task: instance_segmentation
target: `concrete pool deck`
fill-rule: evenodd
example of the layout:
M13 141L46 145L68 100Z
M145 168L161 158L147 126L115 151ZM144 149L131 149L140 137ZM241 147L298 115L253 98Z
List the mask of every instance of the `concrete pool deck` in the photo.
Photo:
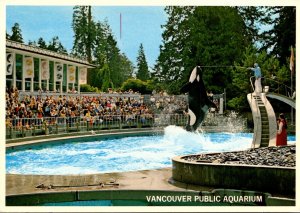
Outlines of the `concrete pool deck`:
M49 192L59 192L87 190L124 190L122 189L131 190L164 190L187 191L211 191L215 188L175 182L171 181L172 173L172 168L162 168L164 169L135 171L130 172L110 173L83 175L30 175L6 174L6 196L12 195ZM43 187L37 189L37 186L43 184Z
M145 198L147 195L162 196L170 195L171 197L176 195L179 196L213 196L211 197L229 196L261 197L261 201L257 202L229 204L232 205L242 205L251 206L255 205L270 206L295 206L295 198L280 196L263 192L247 191L235 189L227 189L203 186L195 185L173 181L172 179L172 168L163 168L163 169L113 173L82 175L26 175L6 174L6 205L11 206L34 206L40 203L66 202L92 200L119 200L128 200L129 204L131 199L136 200L140 200L147 204ZM175 205L184 205L188 206L199 205L219 205L219 202L211 203L202 200L200 203L195 202L185 203L180 202ZM225 201L220 205L229 205ZM159 203L155 205L167 205L164 203ZM39 188L36 186L44 186Z
M104 173L85 175L32 175L10 174L6 174L6 196L13 195L32 193L54 192L63 191L86 190L124 189L135 190L181 190L210 191L214 189L210 187L204 187L181 183L171 183L172 173L172 168L162 168L164 169L124 172L108 173ZM162 134L162 129L130 129L114 131L95 131L96 134L84 133L73 135L75 134L66 134L62 136L56 135L52 135L41 137L35 137L34 140L30 138L19 138L21 139L7 141L6 145L6 149L15 149L18 147L28 146L36 144L53 143L58 140L67 140L71 139L80 140L81 138L108 137L128 136L149 134L154 133ZM41 185L42 184L45 186L37 189L36 186Z

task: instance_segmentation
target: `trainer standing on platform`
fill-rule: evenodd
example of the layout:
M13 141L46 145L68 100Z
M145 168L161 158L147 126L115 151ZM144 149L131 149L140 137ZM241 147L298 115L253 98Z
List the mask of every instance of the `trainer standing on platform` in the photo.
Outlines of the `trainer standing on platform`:
M257 93L261 93L262 91L261 79L262 75L261 74L261 70L258 64L256 62L254 65L254 68L247 68L249 69L253 71L254 71L255 81L255 92Z

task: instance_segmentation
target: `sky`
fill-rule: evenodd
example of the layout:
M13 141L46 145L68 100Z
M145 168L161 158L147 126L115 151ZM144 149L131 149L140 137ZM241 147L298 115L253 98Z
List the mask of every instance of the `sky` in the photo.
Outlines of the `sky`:
M159 54L159 47L162 42L162 30L161 25L165 24L167 20L167 17L162 6L92 6L92 16L95 21L102 21L107 20L118 43L119 48L136 66L136 60L140 44L143 44L146 59L150 68L154 66L156 60ZM6 29L7 33L11 34L11 29L14 23L19 23L24 41L27 44L29 40L36 41L41 37L48 43L54 36L58 36L64 47L70 52L73 45L73 38L74 34L71 26L72 22L73 6L6 6ZM122 14L122 32L120 38L120 14Z

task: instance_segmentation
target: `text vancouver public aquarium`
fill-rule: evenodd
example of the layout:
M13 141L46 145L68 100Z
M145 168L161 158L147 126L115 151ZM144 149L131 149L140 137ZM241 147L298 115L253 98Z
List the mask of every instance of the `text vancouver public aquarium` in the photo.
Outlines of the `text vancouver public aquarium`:
M194 202L215 203L223 202L232 203L242 203L263 202L263 197L262 195L252 196L230 196L232 195L224 196L207 196L209 195L199 196L179 195L174 196L170 195L164 195L162 196L146 196L147 203L148 202L161 202L165 203L170 202Z

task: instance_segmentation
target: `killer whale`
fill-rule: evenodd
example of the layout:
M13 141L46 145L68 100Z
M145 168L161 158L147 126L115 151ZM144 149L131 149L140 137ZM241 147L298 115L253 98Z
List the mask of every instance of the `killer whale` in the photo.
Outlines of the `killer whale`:
M186 130L189 131L196 131L203 121L207 113L208 109L212 107L217 108L215 104L211 101L209 99L207 95L202 76L202 70L200 66L196 66L192 71L189 78L189 81L181 88L180 92L183 93L188 93L188 111L189 117L188 122L186 126Z

